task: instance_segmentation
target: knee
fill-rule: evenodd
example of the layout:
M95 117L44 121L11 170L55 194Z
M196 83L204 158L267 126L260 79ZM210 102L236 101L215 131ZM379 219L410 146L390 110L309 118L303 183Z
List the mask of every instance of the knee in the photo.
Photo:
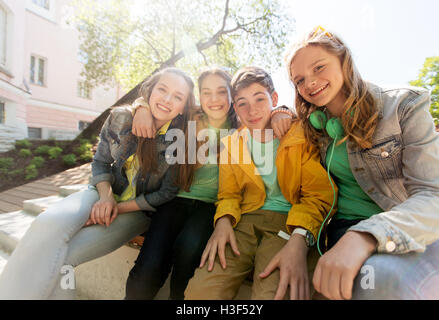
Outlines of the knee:
M185 239L184 241L179 241L175 244L174 249L174 264L184 266L192 266L196 267L200 262L201 256L204 249L204 245L197 241L189 239Z

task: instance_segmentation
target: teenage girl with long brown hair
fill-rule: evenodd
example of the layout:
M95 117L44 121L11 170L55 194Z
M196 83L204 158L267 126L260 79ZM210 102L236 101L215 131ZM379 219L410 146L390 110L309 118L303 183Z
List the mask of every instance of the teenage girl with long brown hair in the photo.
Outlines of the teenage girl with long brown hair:
M181 170L165 162L165 151L171 143L164 138L167 128L185 130L190 111L194 108L193 81L182 71L175 68L167 68L153 75L142 86L140 94L150 105L153 120L160 132L151 139L138 138L131 133L132 125L131 106L117 107L112 110L100 133L100 140L92 164L92 178L88 190L75 193L50 207L36 218L14 251L0 277L0 299L75 299L75 285L66 286L61 279L62 273L73 267L111 252L146 230L150 220L146 212L155 212L157 207L175 197L179 188L186 188L191 174L190 170Z

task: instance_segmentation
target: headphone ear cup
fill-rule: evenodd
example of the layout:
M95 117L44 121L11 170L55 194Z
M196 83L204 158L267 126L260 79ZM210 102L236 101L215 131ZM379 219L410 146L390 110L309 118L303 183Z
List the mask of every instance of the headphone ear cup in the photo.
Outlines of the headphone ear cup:
M325 128L327 122L327 118L324 112L318 110L313 112L312 112L309 118L309 120L312 126L317 129L321 131L324 127Z
M328 134L332 139L336 139L340 138L344 136L344 129L341 120L338 118L331 118L328 122L326 126L326 130Z

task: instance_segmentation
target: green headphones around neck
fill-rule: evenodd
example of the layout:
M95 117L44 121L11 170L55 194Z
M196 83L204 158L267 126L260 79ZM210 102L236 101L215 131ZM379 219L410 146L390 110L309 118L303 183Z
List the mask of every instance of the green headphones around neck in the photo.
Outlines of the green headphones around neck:
M333 139L338 139L344 136L344 129L340 119L338 118L331 118L328 120L326 115L323 111L317 110L312 112L309 118L311 124L315 129L321 130L325 129L329 136Z
M332 118L328 120L326 115L323 111L317 110L310 114L309 119L312 126L318 130L322 130L325 129L329 136L334 140L333 144L335 144L337 140L344 136L344 129L341 120L338 118ZM321 256L324 255L320 249L320 239L322 230L331 214L334 208L336 200L336 193L335 188L332 181L330 177L330 169L334 151L335 147L332 147L330 154L328 163L327 168L327 175L333 191L333 202L331 208L322 223L320 229L318 233L317 243L317 247L318 251Z

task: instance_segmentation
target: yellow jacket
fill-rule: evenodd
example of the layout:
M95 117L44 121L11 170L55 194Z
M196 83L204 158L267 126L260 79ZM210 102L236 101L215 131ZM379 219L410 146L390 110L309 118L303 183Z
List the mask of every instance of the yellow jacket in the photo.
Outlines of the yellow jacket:
M281 139L276 158L277 176L280 188L284 196L292 205L287 218L287 230L291 233L295 227L301 227L310 231L316 239L322 223L333 203L334 195L326 172L319 162L319 156L316 150L308 151L303 129L299 122L295 122L285 136ZM241 133L246 128L242 127L233 134L222 139L223 147L220 155L219 174L219 184L217 208L213 223L225 215L230 215L234 217L233 228L238 223L242 214L254 211L263 206L266 197L264 184L260 175L255 174L256 170L247 146L247 135ZM336 193L335 198L337 200L337 188L333 182ZM335 214L335 204L331 215ZM239 159L235 158L239 155Z

